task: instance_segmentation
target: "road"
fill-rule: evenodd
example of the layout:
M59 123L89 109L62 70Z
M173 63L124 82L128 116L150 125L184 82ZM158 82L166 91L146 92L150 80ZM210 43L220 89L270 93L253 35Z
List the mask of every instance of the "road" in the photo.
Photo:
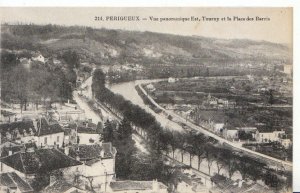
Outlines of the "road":
M80 109L84 110L85 114L85 117L89 119L92 119L92 121L95 125L96 124L99 122L103 122L103 120L101 120L100 116L95 113L90 107L84 99L80 97L78 91L74 91L73 93L73 97L76 102L78 105Z
M180 122L185 124L191 128L201 132L202 133L208 136L212 137L222 143L224 143L236 149L237 150L244 152L244 153L252 155L257 156L266 160L269 161L275 162L276 164L284 166L285 169L291 171L292 169L292 162L285 161L274 158L258 152L253 151L249 149L243 147L238 144L234 143L223 138L207 130L202 127L198 126L182 117L171 111L166 110L153 100L153 98L149 96L145 90L142 87L140 83L137 84L142 91L148 98L153 104L173 117L176 117Z

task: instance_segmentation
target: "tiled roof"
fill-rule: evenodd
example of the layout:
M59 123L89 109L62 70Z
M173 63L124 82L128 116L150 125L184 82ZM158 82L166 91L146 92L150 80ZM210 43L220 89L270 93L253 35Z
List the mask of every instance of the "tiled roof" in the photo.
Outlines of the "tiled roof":
M151 190L153 187L153 181L115 181L110 183L110 186L113 191L130 190ZM159 189L167 189L167 186L160 182L156 182L159 184Z
M0 131L2 136L5 136L6 134L6 132L12 133L13 131L17 129L21 135L22 134L23 134L25 129L25 132L28 134L30 134L30 128L31 128L33 133L37 132L36 131L32 121L31 121L25 120L27 121L20 121L8 123L0 124Z
M64 180L59 180L54 183L46 187L42 192L45 193L62 193L67 191L71 191L69 190L74 187L73 185L69 183ZM77 192L82 192L84 191L80 191L80 190L76 188L74 189L79 191Z
M41 171L45 172L68 167L79 165L82 163L78 161L77 161L61 152L56 149L38 149L33 152L19 152L10 156L5 157L0 159L0 161L9 166L23 173L28 174L33 174Z
M39 122L38 120L38 130L36 134L36 136L40 136L53 134L57 133L64 132L61 126L57 123L52 124L48 124L47 120L45 118L41 118Z
M1 149L1 157L4 157L9 155L9 151L13 152L12 153L12 154L20 152L23 147L25 150L29 148L37 149L35 148L37 148L35 143L25 143L27 144L22 144L11 146L6 146Z
M94 134L100 134L99 131L91 127L78 126L77 131L79 133Z
M15 115L15 113L9 111L3 110L1 110L1 114L5 117Z
M17 173L12 172L10 173L4 173L0 174L0 186L6 186L10 188L17 188L23 193L28 192L26 193L33 192L33 191L32 187L25 181L16 174Z
M79 156L80 160L84 160L86 161L99 158L105 159L106 158L112 158L113 155L116 151L114 147L113 148L111 143L103 143L101 147L99 144L87 145L81 144L83 145L75 145L70 147L69 155L74 158L75 158L78 156ZM104 156L102 158L101 156L101 151L104 151Z

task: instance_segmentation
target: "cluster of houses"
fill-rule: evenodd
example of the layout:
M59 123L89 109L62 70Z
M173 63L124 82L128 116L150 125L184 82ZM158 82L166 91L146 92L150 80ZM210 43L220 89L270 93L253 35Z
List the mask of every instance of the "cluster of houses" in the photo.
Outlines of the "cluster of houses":
M262 128L254 127L243 127L227 128L225 124L223 123L215 123L212 129L213 131L214 132L221 135L225 138L231 140L240 140L239 138L240 134L238 133L243 132L250 135L255 142L260 143L279 142L283 147L287 149L291 147L292 143L291 139L286 135L286 131L284 130L267 130Z
M255 182L251 180L232 180L224 176L217 174L216 174L211 178L212 186L212 187L209 192L212 193L218 193L222 192L223 193L242 192L257 193L262 192L267 193L271 193L274 191L272 190L271 190L264 185L258 181L259 182Z
M226 99L218 98L213 96L212 97L210 93L209 93L207 97L206 96L206 100L203 101L203 105L207 107L215 108L219 109L228 108L234 108L236 106L236 102L234 101L230 101Z
M102 127L100 128L90 120L84 120L70 121L67 125L65 122L55 121L46 116L31 120L14 121L0 124L1 143L0 174L0 192L35 192L39 191L52 193L71 192L134 192L145 192L149 193L158 192L167 192L167 186L155 180L151 181L116 181L115 164L117 149L113 147L111 142L102 143Z

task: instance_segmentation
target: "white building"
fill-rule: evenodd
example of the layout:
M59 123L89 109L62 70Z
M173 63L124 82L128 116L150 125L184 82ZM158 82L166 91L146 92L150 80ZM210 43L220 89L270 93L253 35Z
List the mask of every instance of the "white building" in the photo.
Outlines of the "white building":
M227 139L238 139L238 130L234 128L235 129L224 129L223 136Z
M69 146L65 147L65 154L72 157L77 160L83 163L83 165L78 166L75 168L66 168L63 172L67 179L72 179L72 176L77 173L80 174L80 180L85 181L89 186L91 185L89 180L92 179L93 181L92 183L93 189L101 191L107 192L109 183L114 180L115 176L115 157L117 152L115 148L111 143L102 143L104 144L82 145L76 145L68 147Z
M37 174L41 171L45 172L49 172L63 168L74 167L80 165L82 163L66 155L57 149L53 148L54 149L37 149L28 151L24 151L18 152L8 156L1 158L0 163L1 161L0 173L5 172L14 172L19 175L23 179L24 179L28 182L32 182L36 178L36 174Z
M175 83L176 81L176 79L172 77L169 77L168 80L169 83Z
M285 131L274 131L270 132L257 132L255 136L256 141L261 142L270 142L279 141L279 140L285 133Z
M291 75L292 73L292 65L287 64L283 66L285 67L284 68L283 72L288 75Z
M100 141L101 137L100 130L99 132L96 128L96 126L89 127L89 124L85 125L87 126L78 126L77 129L77 143L82 144L92 144L96 143Z
M289 139L279 139L279 141L281 144L283 146L287 149L291 147L292 145L292 141Z
M49 123L45 118L40 118L35 122L37 130L36 134L35 135L35 142L38 147L53 146L55 146L62 147L62 146L64 142L64 132L60 125L58 123L50 124Z
M223 131L224 127L225 124L223 123L215 123L214 126L213 130L214 128L214 132L219 133L221 133Z
M45 58L40 54L35 54L32 58L33 61L39 61L40 62L45 63Z

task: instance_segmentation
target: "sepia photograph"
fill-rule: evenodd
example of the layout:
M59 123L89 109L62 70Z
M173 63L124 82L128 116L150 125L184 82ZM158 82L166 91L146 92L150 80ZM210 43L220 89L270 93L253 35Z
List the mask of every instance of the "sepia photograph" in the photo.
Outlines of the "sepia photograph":
M185 193L293 193L293 7L94 7L0 7L0 58L1 109L0 126L0 193Z

